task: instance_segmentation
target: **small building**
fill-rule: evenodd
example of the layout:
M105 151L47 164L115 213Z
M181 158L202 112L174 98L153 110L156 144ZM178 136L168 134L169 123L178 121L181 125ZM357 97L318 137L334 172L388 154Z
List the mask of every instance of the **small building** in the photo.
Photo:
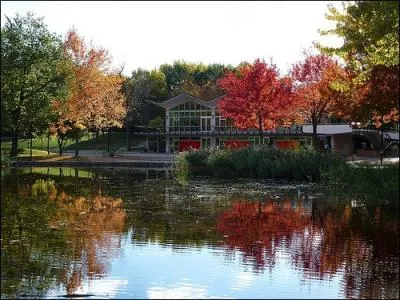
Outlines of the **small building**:
M279 127L274 130L269 130L263 131L263 139L262 144L258 129L253 129L241 130L234 127L232 122L224 118L218 110L217 105L218 101L223 96L207 101L203 100L186 93L182 93L161 103L151 101L147 101L164 109L165 109L165 128L159 131L137 131L132 134L147 136L147 140L157 138L157 151L164 148L166 153L174 153L184 151L190 149L200 149L253 146L264 144L279 148L287 148L308 147L312 147L312 129L311 125L293 125L289 127ZM345 154L351 154L353 150L352 133L350 125L318 125L317 133L320 139L327 141L333 151Z
M317 134L320 144L319 146L323 149L326 143L331 151L345 155L349 155L354 153L353 130L351 125L347 124L317 124ZM303 132L308 133L312 133L312 125L303 125Z

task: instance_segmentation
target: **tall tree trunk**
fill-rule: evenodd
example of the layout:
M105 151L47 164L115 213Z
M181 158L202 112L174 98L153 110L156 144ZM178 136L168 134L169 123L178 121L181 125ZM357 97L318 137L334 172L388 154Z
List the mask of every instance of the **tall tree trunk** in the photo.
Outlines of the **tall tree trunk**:
M316 120L312 120L312 130L313 128L312 135L312 141L314 150L319 151L319 148L317 134L317 122Z
M12 140L12 144L11 149L10 156L17 156L18 144L19 136L19 132L15 130L14 132L13 130Z
M110 152L110 142L111 128L108 128L107 143L107 152Z
M258 117L259 128L260 144L261 145L265 144L264 143L263 138L263 127L262 118L260 117Z
M32 155L33 141L33 135L31 131L30 134L30 159L32 162Z
M64 142L57 137L57 141L59 148L59 156L62 156L63 152L63 147L62 142Z
M75 157L78 157L79 153L78 145L78 141L79 141L77 137L75 140Z
M49 148L50 140L50 136L48 133L47 138L47 150L48 156L50 153Z

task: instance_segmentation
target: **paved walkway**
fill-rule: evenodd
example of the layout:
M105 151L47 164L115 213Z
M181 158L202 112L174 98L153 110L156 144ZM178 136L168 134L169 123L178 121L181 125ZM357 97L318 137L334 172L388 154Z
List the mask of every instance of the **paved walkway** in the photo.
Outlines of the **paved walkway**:
M170 168L176 160L176 154L156 153L150 153L120 152L111 157L110 157L108 153L104 151L92 150L80 150L77 158L74 157L74 151L70 151L64 152L62 156L53 156L44 158L39 160L27 161L28 160L21 161L17 161L10 163L14 166L20 167L35 166L79 166L102 167L128 167L151 168Z
M362 156L352 155L347 157L347 161L350 163L363 163L376 164L380 164L380 157L372 157ZM384 157L382 161L384 165L385 164L399 163L399 157Z
M108 153L104 150L79 150L79 157L81 161L84 158L92 161L96 160L113 161L132 161L151 162L155 161L160 162L171 162L175 161L177 154L163 153L157 153L149 152L151 153L139 152L133 152L119 151L115 152L113 157L110 157ZM63 156L67 156L69 157L74 156L75 152L73 151L67 151L69 152L64 152Z
M74 151L67 151L61 156L54 156L33 161L19 161L12 164L17 166L36 165L49 165L53 166L63 165L78 166L82 165L99 166L119 166L136 167L134 166L149 167L155 166L158 167L171 167L176 160L177 154L165 153L156 153L152 152L148 153L140 152L135 152L119 151L115 152L112 158L105 150L79 150L79 157L75 158L74 155ZM380 165L380 157L369 157L363 156L351 155L346 158L349 163L366 163ZM399 157L386 157L382 160L384 164L397 163L399 162Z

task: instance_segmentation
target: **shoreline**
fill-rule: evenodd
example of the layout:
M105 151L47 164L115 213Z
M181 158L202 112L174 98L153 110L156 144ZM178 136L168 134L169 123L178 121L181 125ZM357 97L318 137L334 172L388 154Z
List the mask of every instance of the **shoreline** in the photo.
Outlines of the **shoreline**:
M9 160L8 167L67 167L123 167L146 168L159 168L166 169L170 168L175 164L176 158L176 154L155 153L129 153L122 155L117 154L113 157L103 155L99 155L99 153L85 153L85 155L74 157L72 153L66 153L61 156L46 157L35 160L27 160L30 158L26 156L26 160ZM371 164L380 164L380 158L354 155L351 155L346 158L347 163L354 164L364 163ZM385 157L383 160L383 164L388 164L399 163L399 157Z
M169 155L146 153L137 153L126 155L116 155L112 157L101 155L97 153L88 153L85 155L74 157L72 153L67 153L61 156L55 156L42 158L35 160L29 160L29 158L20 160L10 160L9 165L11 167L87 167L121 167L144 168L158 168L167 169L173 166L175 162L175 155Z

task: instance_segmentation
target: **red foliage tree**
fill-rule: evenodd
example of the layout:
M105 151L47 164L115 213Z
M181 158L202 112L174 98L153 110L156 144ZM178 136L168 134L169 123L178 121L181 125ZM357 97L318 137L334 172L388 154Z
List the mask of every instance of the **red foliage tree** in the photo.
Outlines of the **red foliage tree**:
M241 66L237 72L229 72L221 79L217 81L218 85L222 88L225 93L224 97L218 102L218 108L224 117L233 119L235 126L242 129L257 128L259 131L262 144L263 131L272 129L279 125L284 125L289 121L291 116L288 111L293 99L292 96L292 86L290 78L279 78L279 74L275 66L269 66L263 61L258 59L252 64Z
M300 117L311 122L313 129L313 145L317 149L317 126L323 116L333 111L333 106L337 104L339 92L334 86L335 82L342 80L345 75L344 70L333 60L327 56L319 54L320 55L307 55L304 61L294 65L292 69L291 74L295 82L295 106Z
M399 65L391 66L377 65L372 69L370 78L364 86L367 90L365 97L362 98L360 104L362 110L367 112L367 113L374 121L375 125L379 128L382 124L400 120L399 119Z

